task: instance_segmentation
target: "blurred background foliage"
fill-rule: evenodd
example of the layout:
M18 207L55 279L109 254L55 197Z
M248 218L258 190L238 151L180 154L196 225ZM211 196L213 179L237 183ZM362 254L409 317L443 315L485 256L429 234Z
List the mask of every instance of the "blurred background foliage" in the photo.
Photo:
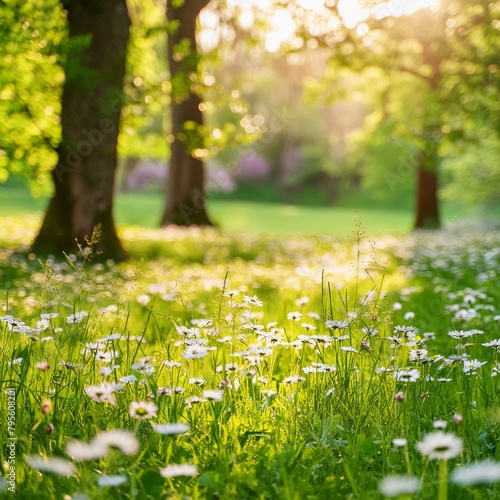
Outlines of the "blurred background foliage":
M436 144L441 176L441 198L457 203L493 206L500 203L500 120L499 105L500 1L442 0L408 15L380 10L396 3L373 2L257 0L213 0L200 16L199 41L203 50L200 74L196 76L197 89L202 95L206 124L203 129L209 161L208 197L316 205L348 206L355 201L394 209L411 207L415 181L415 160L418 150ZM61 66L85 39L68 41L63 4L56 0L1 0L0 5L0 181L9 188L27 182L34 196L46 196L51 190L49 174L57 159L54 149L60 138L59 112L63 74ZM132 24L121 131L119 141L120 166L118 187L120 191L160 192L168 172L170 132L169 110L171 89L166 52L165 0L128 0ZM428 86L432 73L425 47L439 60L439 87ZM377 14L366 20L361 13L370 7ZM430 123L434 130L432 138L426 135Z

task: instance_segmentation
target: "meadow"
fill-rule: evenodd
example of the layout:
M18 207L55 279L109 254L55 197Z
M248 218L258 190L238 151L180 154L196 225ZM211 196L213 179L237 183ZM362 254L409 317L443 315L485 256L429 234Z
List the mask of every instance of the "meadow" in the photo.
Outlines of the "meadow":
M350 222L350 235L276 235L211 229L163 230L121 226L120 234L135 258L123 264L97 263L70 254L64 261L42 260L25 252L40 218L20 213L0 219L0 301L2 408L1 444L3 468L0 490L17 498L62 499L329 499L360 498L479 499L500 497L500 419L499 386L500 312L499 304L500 232L497 227L459 224L442 231L407 235L366 235L362 221Z

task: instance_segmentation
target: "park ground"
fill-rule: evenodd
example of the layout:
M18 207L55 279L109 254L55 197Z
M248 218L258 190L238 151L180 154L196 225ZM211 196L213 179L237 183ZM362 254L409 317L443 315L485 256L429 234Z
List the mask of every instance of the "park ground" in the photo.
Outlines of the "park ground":
M500 233L494 223L453 221L453 212L448 215L448 227L441 231L410 234L411 214L335 208L327 209L213 199L209 205L223 229L155 229L153 213L161 209L161 198L132 195L119 196L117 210L121 237L134 258L123 264L94 264L71 255L62 260L41 260L26 252L40 221L42 205L11 189L9 203L0 207L0 325L2 329L0 377L4 390L0 404L13 413L15 488L18 498L67 499L149 498L280 499L406 498L475 499L499 497L500 409L498 385L500 322L499 298ZM6 431L0 437L5 462L11 459ZM0 487L8 493L6 469ZM148 229L135 225L147 220Z

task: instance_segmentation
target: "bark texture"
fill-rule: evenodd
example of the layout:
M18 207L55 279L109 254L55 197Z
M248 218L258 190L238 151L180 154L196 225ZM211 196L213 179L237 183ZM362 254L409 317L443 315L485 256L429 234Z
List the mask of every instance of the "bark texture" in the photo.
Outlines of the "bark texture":
M32 247L36 253L59 255L63 252L72 252L97 234L98 240L93 246L95 256L102 259L124 260L127 256L117 236L113 216L113 197L117 157L117 143L121 110L123 83L130 23L125 0L70 0L63 3L68 16L69 37L77 43L85 43L75 56L70 54L65 64L66 79L63 90L61 115L62 141L57 149L58 163L52 173L55 191L47 209L40 231Z
M205 201L205 181L204 162L196 150L203 150L203 134L199 129L203 124L203 116L200 107L201 99L193 88L192 76L198 73L198 57L196 35L197 18L201 10L208 4L208 0L186 0L180 5L174 0L167 0L167 16L170 26L168 38L168 50L169 64L172 86L172 105L171 103L173 141L171 145L171 155L169 173L166 188L166 203L161 222L161 226L174 225L184 226L197 225L213 225L207 213Z

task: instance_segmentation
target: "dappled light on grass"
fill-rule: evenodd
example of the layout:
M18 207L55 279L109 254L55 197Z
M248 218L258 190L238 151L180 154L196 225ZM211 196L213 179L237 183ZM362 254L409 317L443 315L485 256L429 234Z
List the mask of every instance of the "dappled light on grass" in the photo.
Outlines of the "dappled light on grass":
M5 251L1 253L3 361L0 372L6 388L16 388L16 432L22 440L18 446L18 489L26 498L46 491L48 496L84 494L91 498L159 498L172 495L239 498L286 498L291 490L301 498L345 498L352 494L390 497L420 491L427 497L467 498L463 486L478 485L487 496L498 495L498 464L494 460L499 433L497 384L500 319L498 281L500 234L493 230L423 233L410 237L365 237L358 224L349 240L326 236L277 238L270 235L228 234L212 229L155 230L123 229L122 237L132 252L147 259L118 264L48 260L42 264ZM6 229L0 240L12 242Z

